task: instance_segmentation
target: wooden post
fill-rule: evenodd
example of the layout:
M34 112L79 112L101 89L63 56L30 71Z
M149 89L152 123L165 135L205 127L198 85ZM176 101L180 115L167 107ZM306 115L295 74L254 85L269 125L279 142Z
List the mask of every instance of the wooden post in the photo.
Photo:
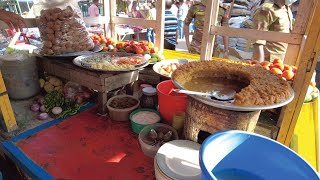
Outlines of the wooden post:
M211 60L214 46L215 38L215 34L211 34L211 28L214 26L216 26L218 15L219 5L219 1L217 0L208 0L206 5L205 18L206 16L204 23L202 40L201 49L200 60Z
M1 70L0 73L0 110L4 119L4 123L3 124L6 131L10 132L15 130L18 128L14 114L12 109L8 95L6 91L6 89L3 78L2 77Z
M165 1L161 0L158 0L156 6L157 10L156 23L156 28L154 29L156 34L156 38L155 41L156 45L159 49L161 53L163 53L164 39L164 29L165 11Z
M110 0L110 25L111 33L111 37L115 40L117 39L116 26L115 21L114 23L114 19L116 16L116 0Z
M109 21L111 16L109 11L110 7L109 9L110 4L109 0L102 0L103 15L104 17L108 17ZM107 37L109 32L107 31L109 27L109 23L105 23L103 25L104 33L105 37L106 35Z
M315 0L301 0L299 5L299 9L297 13L296 20L296 21L293 28L292 33L300 34L304 35L308 26L308 23L312 12L313 12L315 5L314 7ZM300 45L295 45L289 44L285 58L285 63L291 65L298 65L298 56L300 52L301 54L302 49ZM302 45L305 42L301 42Z
M320 54L320 37L320 0L316 0L315 4L315 11L311 20L310 30L308 34L305 46L299 58L300 60L295 80L293 86L295 93L295 97L293 101L285 107L283 109L280 115L281 124L279 133L277 139L280 142L286 145L290 144L291 139L298 117L301 110L308 87L312 76L316 66L317 60Z

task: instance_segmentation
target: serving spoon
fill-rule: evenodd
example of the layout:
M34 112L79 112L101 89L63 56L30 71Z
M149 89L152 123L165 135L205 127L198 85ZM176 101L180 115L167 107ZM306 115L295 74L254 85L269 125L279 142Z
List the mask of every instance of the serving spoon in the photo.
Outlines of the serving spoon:
M192 95L197 95L213 97L219 100L225 101L234 99L236 92L235 90L228 89L224 89L217 91L208 92L208 93L194 91L178 89L173 89L174 92L187 94Z

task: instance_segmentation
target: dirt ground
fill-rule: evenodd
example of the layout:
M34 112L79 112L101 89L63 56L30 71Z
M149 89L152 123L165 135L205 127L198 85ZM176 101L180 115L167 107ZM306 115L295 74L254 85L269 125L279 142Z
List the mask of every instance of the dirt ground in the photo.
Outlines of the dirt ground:
M51 119L47 119L49 120L43 121L37 120L37 116L39 113L32 112L30 109L30 105L32 104L34 98L29 98L31 99L17 101L13 100L11 100L11 104L16 118L17 123L19 128L17 130L10 133L5 132L1 127L0 130L0 141L6 140L11 138L25 131L26 130L31 129L49 121L53 120ZM3 118L2 115L0 118Z

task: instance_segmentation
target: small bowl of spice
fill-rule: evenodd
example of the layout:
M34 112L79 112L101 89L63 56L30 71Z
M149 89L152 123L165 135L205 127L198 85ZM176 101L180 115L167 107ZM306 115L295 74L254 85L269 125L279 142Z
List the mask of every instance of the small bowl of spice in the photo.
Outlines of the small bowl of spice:
M132 130L137 134L141 133L140 132L145 126L157 123L161 121L161 117L159 112L153 109L147 108L142 108L134 111L130 114L130 118Z
M128 95L118 95L111 98L107 101L107 107L109 112L109 116L112 120L119 121L128 121L130 113L139 107L140 103L140 101L136 98L132 96Z
M170 141L179 139L177 131L172 127L168 125L160 123L155 123L157 124L149 125L143 128L139 134L139 142L141 146L141 148L145 155L154 158L159 148L165 143Z

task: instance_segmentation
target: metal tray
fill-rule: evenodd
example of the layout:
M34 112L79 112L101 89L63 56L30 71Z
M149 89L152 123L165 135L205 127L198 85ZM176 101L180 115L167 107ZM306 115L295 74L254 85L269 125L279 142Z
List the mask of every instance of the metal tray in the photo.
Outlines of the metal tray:
M73 64L82 68L83 68L95 71L106 72L125 72L138 70L143 68L147 66L148 66L149 62L147 59L145 63L138 65L136 65L135 68L131 69L113 70L109 70L97 69L86 66L83 65L82 60L87 59L85 58L90 58L94 56L101 56L106 54L111 55L115 55L119 57L123 57L132 56L136 55L136 54L120 52L114 53L110 53L106 52L104 53L99 53L87 55L80 56L76 57L73 61Z
M287 100L277 104L261 106L237 106L233 104L234 100L228 101L221 101L212 99L208 97L195 95L189 95L196 99L203 103L214 107L223 109L227 110L238 111L254 111L271 109L278 108L286 105L290 103L294 98L294 92L292 88L291 89L291 95ZM181 89L185 89L185 88L175 81L173 80L174 85L178 88Z
M153 66L153 70L158 74L165 77L171 78L170 76L166 76L162 74L159 72L160 68L163 64L170 64L172 63L185 64L191 61L195 61L197 60L187 59L171 59L169 60L163 60L154 64Z
M74 57L86 55L89 55L102 51L103 47L104 46L99 45L95 45L93 49L90 51L85 51L69 53L58 55L44 55L40 54L40 51L35 51L35 54L38 56L44 57L57 58Z

